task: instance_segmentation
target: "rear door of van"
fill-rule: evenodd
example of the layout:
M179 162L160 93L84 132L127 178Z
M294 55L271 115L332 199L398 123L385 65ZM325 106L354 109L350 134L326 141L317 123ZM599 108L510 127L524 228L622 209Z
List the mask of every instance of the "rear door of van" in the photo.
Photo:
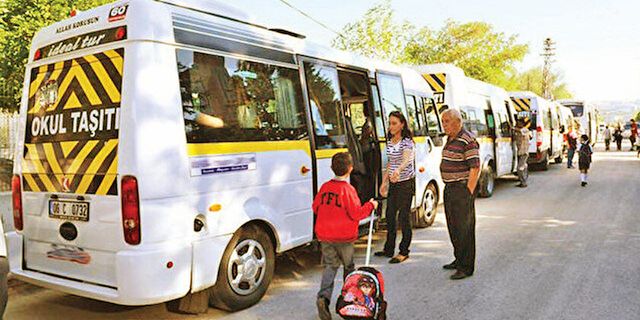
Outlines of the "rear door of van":
M28 100L23 157L21 163L23 193L24 245L23 266L28 270L109 287L116 287L115 253L124 245L120 213L120 200L118 196L118 154L120 107L122 95L124 48L114 48L80 56L60 58L32 68L29 73ZM43 50L43 54L55 52L50 50Z

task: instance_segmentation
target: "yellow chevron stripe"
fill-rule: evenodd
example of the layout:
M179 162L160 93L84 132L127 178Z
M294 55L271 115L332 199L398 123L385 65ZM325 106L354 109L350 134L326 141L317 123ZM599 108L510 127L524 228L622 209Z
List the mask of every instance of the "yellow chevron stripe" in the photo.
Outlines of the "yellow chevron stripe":
M57 190L47 175L43 165L40 161L35 145L31 144L27 144L28 153L28 157L31 161L38 173L38 175L45 186L46 190L52 192L58 191Z
M40 192L40 190L36 182L31 175L32 174L27 173L23 173L23 175L32 192Z
M117 169L118 158L117 154L108 170L96 192L97 195L106 195L111 186L115 180L117 176L115 173Z
M527 98L525 98L521 99L521 100L526 108L529 109L531 108L531 99Z
M441 81L444 86L443 87L443 92L446 85L446 75L443 73L439 73L434 75Z
M73 160L66 173L75 175L80 167L87 156L94 148L98 143L100 141L96 140L91 140L87 142L87 143L78 154L74 160Z
M63 153L64 157L67 158L70 153L73 149L79 142L80 141L64 141L60 143Z
M85 194L95 176L98 172L99 167L102 165L106 158L109 154L118 144L118 140L113 139L108 141L98 154L92 161L90 165L84 173L81 181L76 190L76 193Z
M38 72L36 79L33 79L30 85L29 94L29 98L31 98L35 95L46 75L47 67L47 65L43 65L39 67Z
M84 57L90 64L90 65L96 74L103 87L109 96L112 102L117 103L121 100L120 92L114 84L111 78L104 67L96 57L92 55L89 55Z
M121 76L123 73L123 58L114 50L109 50L104 52L102 52L110 58L115 67Z
M515 110L519 112L523 111L522 107L518 101L518 99L514 98L510 99L512 100Z
M52 143L44 143L43 146L45 153L45 154L47 161L51 167L56 178L59 183L62 184L62 180L64 176L63 171L60 166L54 152Z
M92 105L100 105L101 101L98 96L98 95L80 66L74 59L72 62L72 66L60 85L58 93L58 97L62 97L62 96L67 90L71 82L74 78L78 80L82 89ZM60 100L59 98L55 104L50 107L47 111L55 111L59 104Z
M431 74L426 74L422 76L428 83L431 87L433 91L438 92L443 92L444 90L444 88L443 88L433 79Z

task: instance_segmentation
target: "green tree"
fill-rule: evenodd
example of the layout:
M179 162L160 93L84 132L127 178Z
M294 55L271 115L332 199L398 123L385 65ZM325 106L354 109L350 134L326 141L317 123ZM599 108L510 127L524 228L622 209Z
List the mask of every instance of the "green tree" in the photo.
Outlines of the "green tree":
M345 26L341 32L342 36L334 39L333 46L340 49L356 52L368 57L389 60L399 63L415 64L452 63L463 69L468 76L481 80L503 86L507 83L510 74L515 73L514 63L522 60L528 51L528 44L518 44L516 35L507 36L503 33L496 32L490 24L482 22L459 23L450 20L439 30L432 30L426 27L419 28L408 22L397 23L394 19L394 13L389 1L385 0L366 12L361 19Z
M390 0L384 0L384 1L368 10L360 20L347 24L343 29L341 35L333 40L332 45L337 48L361 54L367 57L380 59L397 62L404 60L404 53L408 43L412 41L413 36L415 33L415 27L409 22L396 23L394 20L394 13L391 7Z
M636 122L640 122L640 111L638 111L635 116L634 119L635 117Z
M38 30L55 22L68 18L72 9L85 10L114 1L111 0L0 0L0 77L5 87L3 91L11 93L11 97L6 97L6 107L12 109L18 109L22 86L32 38Z
M459 23L449 19L440 30L433 31L425 27L420 29L406 48L404 61L413 64L452 63L464 70L467 76L501 86L506 86L510 73L515 72L514 64L524 58L528 51L528 44L517 44L517 35L508 36L500 32L496 32L490 24L482 22Z
M542 85L543 75L543 67L540 66L529 69L523 72L512 74L507 82L505 89L511 91L530 91L542 96L544 93ZM568 99L572 97L572 94L569 90L567 85L563 80L563 74L555 70L551 75L551 80L552 95L554 99Z

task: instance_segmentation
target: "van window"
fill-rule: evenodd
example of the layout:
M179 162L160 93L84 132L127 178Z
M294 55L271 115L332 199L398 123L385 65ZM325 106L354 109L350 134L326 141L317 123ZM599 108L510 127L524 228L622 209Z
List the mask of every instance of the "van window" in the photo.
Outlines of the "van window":
M187 139L189 143L284 140L293 140L304 139L308 137L298 70L261 63L179 49L177 53L177 66L179 74L182 103Z
M424 109L423 98L419 97L416 97L417 107L417 113L418 121L420 125L420 130L416 132L414 132L414 135L421 136L426 136L428 132L428 126L426 120L425 111Z
M308 88L312 120L314 125L316 149L345 148L347 147L346 133L344 115L342 111L340 97L339 80L337 71L335 67L307 62L304 62L305 74Z
M379 97L378 87L376 85L372 85L371 90L373 98L374 112L375 113L376 131L377 135L380 140L386 140L385 127L384 121L383 119Z
M439 117L435 105L434 100L432 99L423 98L424 108L425 106L426 121L429 135L432 137L438 136L442 131L440 127L439 121Z
M415 97L412 95L406 95L405 98L408 117L407 121L413 134L416 135L420 132L420 125L419 120L417 116L417 107Z
M480 108L477 108L469 106L464 106L460 108L460 110L464 123L464 127L469 131L473 133L477 137L484 136L488 136L489 133L486 120L484 116L484 110Z
M388 115L393 111L400 111L408 120L408 115L406 111L403 87L400 76L396 76L378 73L377 77L384 114L384 119L387 124L388 122Z

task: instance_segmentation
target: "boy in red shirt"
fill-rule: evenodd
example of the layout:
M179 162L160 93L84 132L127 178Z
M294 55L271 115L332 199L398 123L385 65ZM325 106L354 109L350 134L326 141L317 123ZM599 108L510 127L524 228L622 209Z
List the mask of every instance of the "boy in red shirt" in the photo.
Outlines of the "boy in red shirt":
M349 153L344 152L333 155L331 167L336 177L323 184L315 198L312 207L313 211L317 216L315 227L316 236L320 242L322 255L325 267L322 277L320 290L317 295L317 306L319 315L322 320L331 319L329 307L334 285L334 280L339 266L343 265L343 278L354 270L353 256L354 252L354 243L358 237L358 231L359 221L367 217L378 205L377 201L371 199L362 206L355 188L347 181L353 169L352 159Z

